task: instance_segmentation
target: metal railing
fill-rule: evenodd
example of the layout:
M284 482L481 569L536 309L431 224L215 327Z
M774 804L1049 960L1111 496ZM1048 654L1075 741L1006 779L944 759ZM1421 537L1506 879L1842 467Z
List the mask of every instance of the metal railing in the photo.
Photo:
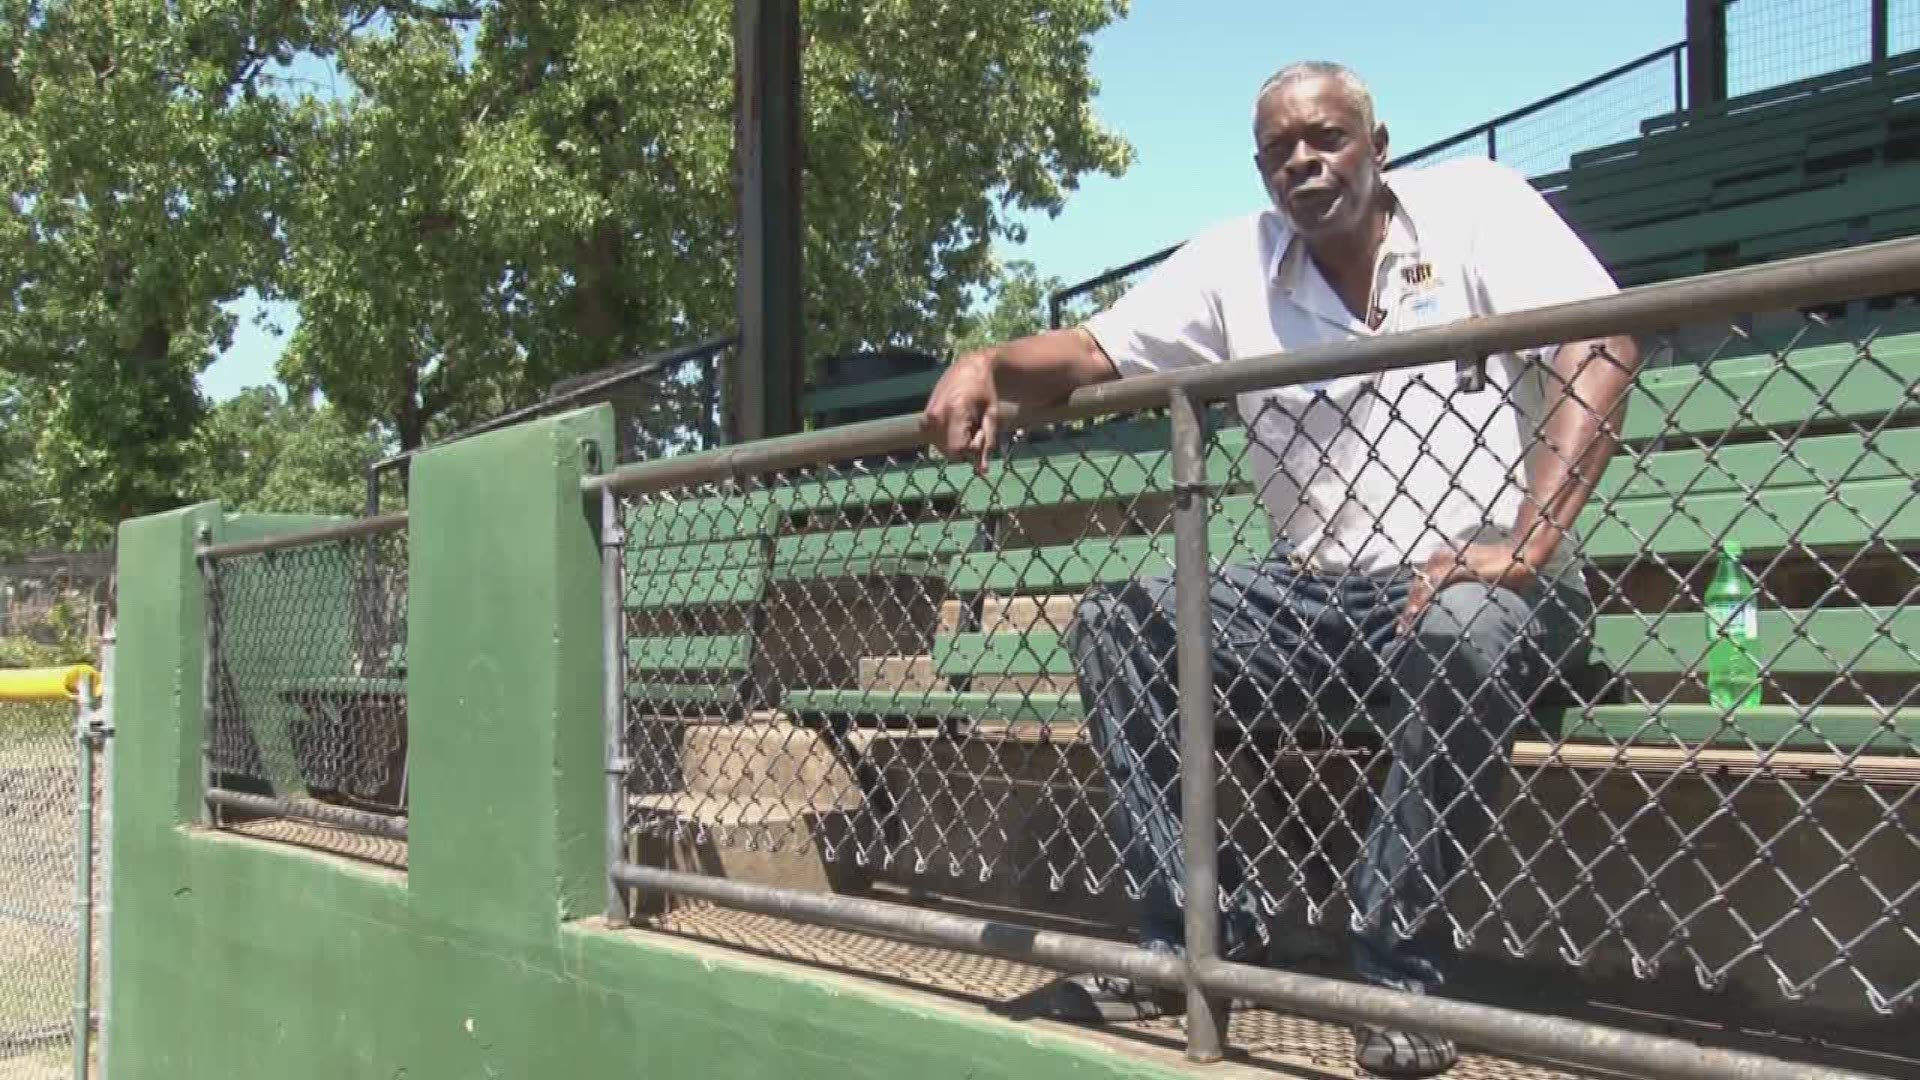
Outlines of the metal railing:
M69 1076L82 1080L92 1074L97 983L103 971L104 920L95 915L105 888L97 869L108 829L103 826L107 769L98 767L111 731L102 707L98 672L87 666L0 671L0 1075Z
M406 620L408 588L408 517L397 514L260 539L201 545L197 553L206 597L205 795L210 824L225 828L266 819L286 819L391 839L405 839L407 832Z
M626 463L712 448L723 443L725 420L722 384L738 343L737 335L725 335L648 355L636 361L559 382L542 401L500 415L432 443L434 447L540 417L601 403L613 405L616 417L617 461ZM392 505L384 493L405 489L411 461L426 446L378 460L366 468L366 516L377 516Z
M585 482L603 514L609 919L627 925L638 897L673 896L1068 970L1100 972L1185 994L1189 1056L1217 1059L1230 995L1310 1018L1428 1032L1503 1053L1661 1077L1839 1077L1836 1069L1637 1031L1248 964L1268 940L1318 927L1389 966L1484 952L1633 981L1684 973L1709 991L1760 986L1805 1008L1892 1014L1920 998L1920 723L1914 710L1920 643L1909 605L1920 584L1911 425L1920 406L1920 341L1895 332L1913 312L1881 308L1846 323L1798 313L1920 287L1920 241L1901 241L1655 286L1571 305L1103 384L1045 412L1007 411L1004 429L1025 432L986 473L925 457L914 417L622 468ZM1672 326L1725 326L1701 372L1643 371L1631 392L1619 451L1576 528L1578 559L1545 568L1537 585L1444 588L1412 630L1395 631L1417 565L1464 542L1476 520L1510 521L1529 496L1474 455L1544 451L1496 407L1519 388L1514 356L1558 342L1621 334L1673 348ZM1016 909L1051 894L1187 943L1184 954L852 895L877 879L934 892L973 889ZM1344 487L1372 517L1324 534L1275 489L1318 491L1307 475ZM1291 410L1290 443L1263 438L1274 410ZM1746 330L1759 312L1786 312L1786 330ZM1759 608L1708 615L1742 587Z

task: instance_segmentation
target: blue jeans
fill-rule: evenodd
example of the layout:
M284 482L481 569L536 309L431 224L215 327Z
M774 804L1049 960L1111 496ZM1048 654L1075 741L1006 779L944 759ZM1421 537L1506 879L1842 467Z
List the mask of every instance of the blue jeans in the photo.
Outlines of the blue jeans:
M1583 665L1591 602L1577 586L1542 585L1527 595L1474 583L1459 583L1438 594L1411 633L1396 631L1412 576L1318 575L1298 570L1281 544L1258 566L1228 566L1215 572L1210 589L1216 719L1223 731L1241 731L1258 717L1286 731L1310 722L1322 704L1366 698L1360 712L1381 730L1392 759L1349 884L1359 924L1354 959L1359 975L1377 984L1426 992L1440 983L1449 946L1414 933L1444 901L1444 891L1486 836L1515 731L1527 717L1526 704L1553 674ZM1094 745L1101 756L1111 797L1107 826L1131 881L1141 892L1141 944L1177 950L1183 941L1175 601L1170 579L1146 579L1093 589L1081 602L1068 635ZM1256 891L1239 852L1222 843L1218 879L1226 901L1220 947L1229 956L1244 955L1264 938Z

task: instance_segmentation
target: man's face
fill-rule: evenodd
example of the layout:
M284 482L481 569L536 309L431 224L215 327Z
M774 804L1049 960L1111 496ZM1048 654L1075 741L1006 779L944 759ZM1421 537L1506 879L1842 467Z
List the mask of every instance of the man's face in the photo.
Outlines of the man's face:
M1375 197L1386 152L1385 128L1367 131L1366 119L1355 100L1338 81L1321 76L1296 80L1268 92L1259 102L1255 120L1256 162L1272 201L1308 241L1351 234L1364 220Z

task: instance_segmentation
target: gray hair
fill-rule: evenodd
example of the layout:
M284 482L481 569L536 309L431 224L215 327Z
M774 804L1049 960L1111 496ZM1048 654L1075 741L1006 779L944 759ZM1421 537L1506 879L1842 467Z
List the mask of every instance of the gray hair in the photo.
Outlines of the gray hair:
M1367 86L1353 70L1342 64L1329 61L1310 60L1292 63L1275 72L1261 86L1254 100L1254 116L1257 123L1259 105L1273 91L1295 82L1312 78L1325 78L1336 82L1349 96L1361 113L1366 134L1371 137L1376 125L1373 98Z

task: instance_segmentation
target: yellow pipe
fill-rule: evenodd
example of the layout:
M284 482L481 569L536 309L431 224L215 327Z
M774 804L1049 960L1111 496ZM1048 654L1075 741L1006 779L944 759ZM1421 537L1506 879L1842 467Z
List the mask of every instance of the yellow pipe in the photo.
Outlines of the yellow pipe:
M100 692L100 675L91 665L80 664L63 667L0 670L0 702L26 703L74 700L78 698L83 680L88 681L96 698Z

